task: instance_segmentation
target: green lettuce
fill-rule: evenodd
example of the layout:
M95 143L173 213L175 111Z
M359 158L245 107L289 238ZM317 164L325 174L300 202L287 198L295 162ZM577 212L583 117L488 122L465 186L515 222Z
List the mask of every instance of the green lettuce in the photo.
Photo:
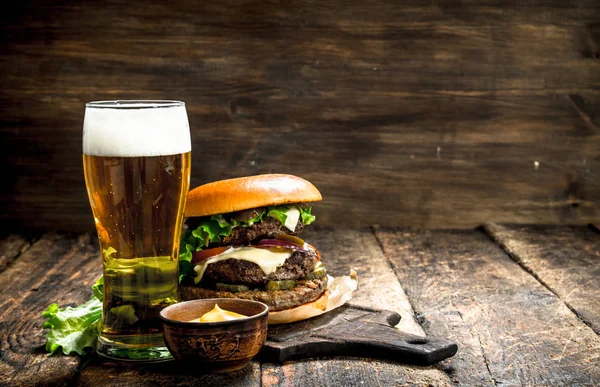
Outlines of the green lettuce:
M311 214L312 207L308 207L305 209L301 207L300 208L300 212L302 221L304 225L308 225L312 223L316 220L315 216Z
M268 207L266 215L273 218L277 219L280 223L285 224L287 217L287 212L292 206L281 205L281 206L272 207ZM303 208L302 206L296 206L299 210L301 219L304 224L307 225L311 224L317 218L311 214L312 207Z
M102 302L103 301L104 285L103 276L99 276L101 277L92 285L93 294L96 299Z
M187 243L184 249L180 249L179 262L179 283L185 283L186 278L193 278L195 275L194 266L191 262L192 256L192 252L197 250L192 249L191 245Z
M203 221L196 229L192 231L192 235L200 241L199 247L207 247L211 243L219 242L223 239L221 238L230 235L236 224L227 220L221 215L214 215L209 219Z
M70 307L60 308L58 304L54 303L48 306L47 310L42 313L42 317L49 320L43 323L43 328L50 328L46 336L47 340L45 348L49 352L54 353L60 349L67 355L74 353L81 355L86 354L86 349L95 347L97 342L99 325L102 314L102 303L103 279L102 277L92 286L94 294L89 301L74 308Z
M246 221L240 221L236 222L237 224L237 226L244 227L248 227L256 223L261 221L266 212L267 211L263 211L259 213L255 216L255 217Z
M270 207L267 209L267 213L266 215L273 218L277 220L282 224L285 224L287 218L287 214L285 213L289 210L289 206L278 206L276 207Z

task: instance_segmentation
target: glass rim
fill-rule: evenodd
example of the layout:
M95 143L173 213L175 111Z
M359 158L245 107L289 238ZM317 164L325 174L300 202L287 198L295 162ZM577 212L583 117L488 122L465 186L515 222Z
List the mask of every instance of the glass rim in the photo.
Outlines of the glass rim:
M147 109L164 108L185 106L185 102L174 100L104 100L100 101L93 101L86 103L86 108L111 109Z

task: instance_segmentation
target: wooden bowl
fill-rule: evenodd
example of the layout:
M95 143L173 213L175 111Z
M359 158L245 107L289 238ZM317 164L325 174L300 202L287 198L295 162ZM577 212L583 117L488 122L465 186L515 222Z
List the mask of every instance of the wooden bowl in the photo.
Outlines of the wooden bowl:
M260 350L266 338L267 328L268 306L263 303L249 300L224 298L220 299L202 299L176 303L163 309L160 314L163 324L163 334L167 347L175 359L191 363L194 368L206 372L228 372L243 369ZM205 323L201 322L189 322L196 319L214 308L216 303L223 309L242 314L249 317L229 321Z

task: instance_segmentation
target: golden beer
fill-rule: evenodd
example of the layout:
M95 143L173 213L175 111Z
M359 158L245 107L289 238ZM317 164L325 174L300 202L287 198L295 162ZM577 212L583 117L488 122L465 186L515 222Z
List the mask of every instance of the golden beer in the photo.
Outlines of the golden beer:
M189 129L183 104L174 102L124 102L91 103L87 105L84 126L84 147L83 162L86 185L99 239L103 263L104 285L103 313L97 350L100 354L111 358L131 360L158 360L170 357L163 343L159 310L178 301L178 251L185 203L189 187L191 160Z

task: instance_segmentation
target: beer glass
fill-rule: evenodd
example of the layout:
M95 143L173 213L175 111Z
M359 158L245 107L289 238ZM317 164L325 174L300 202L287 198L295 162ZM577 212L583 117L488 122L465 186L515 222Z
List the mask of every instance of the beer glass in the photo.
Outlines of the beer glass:
M178 301L178 256L179 242L190 178L191 144L188 120L184 103L177 101L99 101L86 104L83 133L83 162L87 191L98 235L103 265L104 287L103 312L96 352L105 357L124 360L157 361L169 359L170 355L163 341L159 313L161 309Z

